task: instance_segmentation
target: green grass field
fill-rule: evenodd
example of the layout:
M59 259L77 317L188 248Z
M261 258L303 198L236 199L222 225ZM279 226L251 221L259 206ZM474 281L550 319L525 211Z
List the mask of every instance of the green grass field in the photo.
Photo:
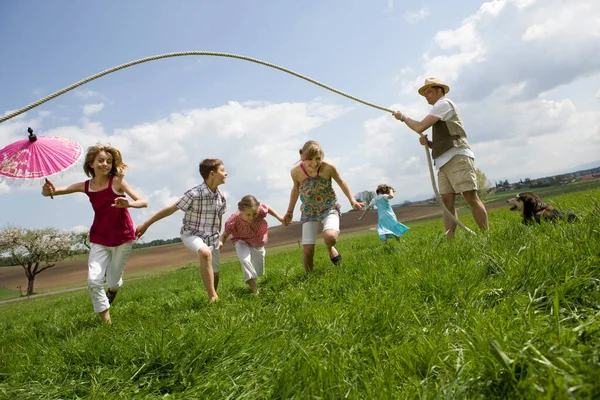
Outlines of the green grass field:
M21 293L17 290L13 290L2 287L0 287L0 300L8 299L11 298L20 297Z
M600 179L593 179L595 180L573 182L566 185L558 186L552 186L536 188L532 189L526 188L501 192L495 194L487 197L486 204L492 204L505 203L507 198L514 196L521 192L531 191L534 192L543 199L551 199L557 196L572 193L579 193L579 192L592 190L600 187Z
M292 247L267 255L266 276L259 280L260 296L252 296L243 281L239 265L234 259L221 265L220 302L210 307L196 266L126 282L111 310L113 325L102 326L93 312L88 293L81 291L0 305L0 399L69 398L110 399L344 399L531 398L558 399L600 398L600 188L543 199L578 212L580 222L523 226L517 214L504 208L490 212L491 232L471 236L461 231L450 245L444 239L441 219L415 223L399 243L380 244L375 233L343 235L338 247L345 260L339 268L329 263L324 246L317 247L315 272L303 273L300 248ZM464 222L474 230L473 219L464 216Z

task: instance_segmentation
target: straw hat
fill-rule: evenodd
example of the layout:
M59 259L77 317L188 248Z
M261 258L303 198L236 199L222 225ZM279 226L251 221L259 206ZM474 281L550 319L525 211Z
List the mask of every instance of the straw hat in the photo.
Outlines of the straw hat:
M434 77L425 79L424 85L418 90L418 93L423 96L424 96L424 91L428 88L434 86L438 86L443 88L445 94L449 93L449 87L441 82L442 81L437 78L432 78Z

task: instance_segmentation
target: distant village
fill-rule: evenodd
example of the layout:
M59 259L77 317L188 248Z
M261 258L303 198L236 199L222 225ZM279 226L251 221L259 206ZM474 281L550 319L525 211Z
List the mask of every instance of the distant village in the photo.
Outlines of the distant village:
M488 188L488 193L495 193L523 189L533 189L552 186L560 186L580 181L590 181L596 179L600 179L600 166L590 169L582 170L574 172L539 178L532 179L528 178L521 179L517 182L510 183L508 180L496 182ZM414 205L437 204L437 199L434 197L429 199L411 202L407 200L400 204L394 204L393 207L401 207Z
M526 178L514 183L509 183L508 180L496 182L494 187L490 187L489 191L501 192L511 190L516 190L524 188L536 188L567 184L579 181L587 181L600 178L600 167L596 167L596 168L584 170L563 174L534 179Z

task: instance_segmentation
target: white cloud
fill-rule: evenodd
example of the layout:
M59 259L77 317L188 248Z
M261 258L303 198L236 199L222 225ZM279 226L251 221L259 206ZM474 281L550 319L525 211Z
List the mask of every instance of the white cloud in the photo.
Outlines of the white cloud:
M318 102L294 103L271 103L254 101L245 103L231 102L215 108L199 108L173 113L166 118L108 132L101 123L82 118L79 125L55 127L47 130L46 135L65 137L79 142L84 149L97 142L110 143L121 151L124 160L129 166L125 178L138 193L149 200L149 208L130 211L135 224L140 223L165 206L171 204L186 190L202 182L198 172L198 163L205 158L219 158L223 160L229 175L227 182L222 188L229 200L229 211L226 217L234 211L236 202L249 192L279 211L286 209L292 184L289 172L299 157L298 150L306 140L315 138L309 135L316 129L348 112L350 108ZM158 223L149 230L144 239L176 237L179 232L182 215L176 215ZM60 179L65 185L84 179L79 169ZM0 127L0 139L17 134L18 130L14 124L3 133L2 129L9 126L3 123ZM88 210L89 202L81 195L75 206ZM327 158L338 162L342 161L334 158Z
M429 9L426 7L422 7L421 9L414 11L409 11L404 13L403 16L405 20L409 23L414 24L426 18L429 14Z
M424 73L413 81L412 89L426 77L433 76L445 79L450 85L455 84L460 88L462 97L472 100L477 100L491 93L494 88L521 82L525 85L519 96L531 98L557 87L600 72L600 57L591 57L598 52L597 44L600 40L600 5L593 1L564 2L560 0L529 2L510 0L495 0L483 4L477 12L464 20L458 28L438 32L434 40L436 47L424 54Z
M532 5L536 0L513 0L514 5L519 9L528 7Z
M477 104L465 103L463 108L459 103L469 138L469 142L476 156L476 167L482 170L490 180L495 181L502 179L517 180L525 174L532 178L570 171L582 164L600 161L600 112L579 110L571 99L554 100L540 99L518 101L510 100L511 92L496 94ZM399 192L399 199L421 199L431 196L432 192L426 156L416 134L403 124L388 116L382 116L365 122L364 141L359 144L365 162L354 169L349 182L357 187L365 187L365 182L380 183L390 182ZM420 99L422 105L398 105L394 107L419 120L427 114L429 107ZM485 114L480 110L493 110Z
M394 77L393 81L394 83L402 81L404 79L406 82L406 78L402 78L409 74L413 72L413 68L411 67L404 67L400 69L399 74Z
M394 0L387 0L386 11L390 11L394 9Z
M5 194L10 193L10 186L3 182L0 182L0 196Z
M89 117L91 115L99 112L105 107L104 103L99 103L95 104L85 104L83 107L83 114L85 117Z
M78 225L71 228L70 231L77 233L88 232L90 228L89 226L82 225Z
M101 93L87 89L79 89L74 92L75 96L82 99L86 100L90 99L97 98L103 101L108 101L107 97Z
M566 3L559 0L534 1L520 0L495 0L481 5L480 9L455 28L438 32L434 37L434 47L423 54L423 74L413 79L398 79L402 92L413 96L414 102L394 106L415 119L421 120L430 109L416 92L426 77L436 76L452 87L449 97L455 100L461 110L471 146L476 154L476 164L491 180L518 179L524 172L532 177L568 171L582 164L600 162L600 111L589 106L589 95L573 89L568 92L555 90L577 81L581 87L596 87L600 73L600 57L590 56L598 53L597 45L600 41L600 4L589 1ZM415 176L420 177L409 185L413 193L430 193L425 158L412 144L413 138L397 143L399 136L408 137L413 133L402 125L391 129L384 120L368 121L363 146L368 153L375 154L378 150L376 139L382 140L383 155L377 161L369 157L370 166L389 176L392 170L407 183ZM388 162L386 152L396 153L396 160ZM411 170L412 165L421 166L419 171ZM600 90L595 97L600 98Z
M582 36L595 37L598 39L600 32L600 15L596 6L589 2L570 2L568 6L558 10L542 7L537 10L531 16L531 25L527 27L522 37L522 41L531 41L553 39L557 39L560 41L566 37L569 39L574 39Z

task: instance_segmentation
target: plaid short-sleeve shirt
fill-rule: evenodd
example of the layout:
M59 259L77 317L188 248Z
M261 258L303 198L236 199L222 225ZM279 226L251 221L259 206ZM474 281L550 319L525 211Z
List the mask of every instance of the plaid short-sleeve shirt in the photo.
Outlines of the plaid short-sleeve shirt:
M217 188L215 192L212 192L205 182L185 192L184 195L174 204L185 213L182 221L183 225L180 232L182 234L201 237L208 246L217 245L219 236L219 222L220 218L226 211L226 200L222 192Z

